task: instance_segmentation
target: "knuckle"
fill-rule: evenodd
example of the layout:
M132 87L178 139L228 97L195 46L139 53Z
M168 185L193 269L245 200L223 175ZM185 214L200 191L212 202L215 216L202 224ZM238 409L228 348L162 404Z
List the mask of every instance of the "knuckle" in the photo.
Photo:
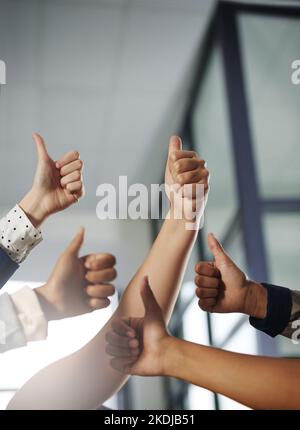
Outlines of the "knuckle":
M206 290L200 289L199 294L199 298L200 298L204 299L206 296L206 292L204 291Z
M170 155L170 159L173 164L177 159L176 151L172 152Z
M200 275L196 275L195 279L195 283L199 286L201 286L203 282L203 277Z
M173 167L175 171L175 172L180 173L182 165L181 167L182 162L181 164L180 160L176 160L178 161L175 161Z
M114 266L116 263L116 257L113 255L108 253L106 254L105 255L107 259L109 265L110 264L112 266Z
M117 270L115 268L111 268L110 271L110 275L112 279L115 279L117 276Z
M112 285L108 285L107 288L107 296L111 296L114 295L115 291L115 287Z
M86 276L86 277L90 282L94 283L96 279L95 273L91 271L89 271Z
M210 174L208 170L206 169L204 169L204 171L203 175L206 180L208 180L210 176Z
M177 183L180 185L184 185L185 183L185 178L183 174L179 174L178 176L177 174Z
M177 150L173 152L174 156L174 161L175 161L179 158L181 157L182 152L181 150Z
M206 307L202 300L200 299L199 298L198 305L200 308L201 309L204 311L206 311Z

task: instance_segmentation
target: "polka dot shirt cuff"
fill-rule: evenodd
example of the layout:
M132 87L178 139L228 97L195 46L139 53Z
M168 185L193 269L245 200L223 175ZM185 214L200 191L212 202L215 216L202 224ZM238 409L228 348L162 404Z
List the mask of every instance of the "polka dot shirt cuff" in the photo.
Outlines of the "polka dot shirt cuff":
M8 254L11 259L17 263L22 263L34 247L42 241L42 234L40 230L34 227L26 215L20 207L17 204L7 215L0 220L0 247Z

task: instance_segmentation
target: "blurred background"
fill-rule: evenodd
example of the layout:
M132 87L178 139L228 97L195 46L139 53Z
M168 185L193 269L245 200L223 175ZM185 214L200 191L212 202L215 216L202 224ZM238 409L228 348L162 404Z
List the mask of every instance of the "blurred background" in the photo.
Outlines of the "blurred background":
M300 178L299 123L300 87L291 83L291 63L300 57L300 11L299 2L180 0L0 0L0 57L7 64L7 85L0 87L0 203L1 215L18 202L30 186L36 162L35 148L31 138L32 131L40 132L46 139L50 154L56 159L69 149L78 149L85 164L86 197L78 205L48 220L43 229L44 242L32 254L2 291L12 291L25 284L33 287L47 279L58 256L82 225L86 227L86 239L83 252L106 251L116 255L118 273L117 288L121 292L146 256L162 223L154 220L115 220L99 221L96 216L96 187L102 183L118 184L119 175L126 175L129 183L162 183L169 136L176 133L182 134L186 148L198 151L207 161L211 176L211 190L204 226L194 250L171 325L172 332L187 339L241 352L295 357L300 355L300 346L283 339L273 340L251 328L246 317L234 314L209 316L198 308L194 295L193 268L197 260L211 258L206 245L207 232L214 231L233 258L255 279L299 289L300 269ZM0 408L4 408L13 394L29 377L46 364L79 348L91 339L108 318L117 302L117 296L108 310L50 325L48 341L33 343L28 347L2 354L0 358ZM133 378L109 404L114 407L131 409L240 409L245 407L224 397L179 381L156 378Z

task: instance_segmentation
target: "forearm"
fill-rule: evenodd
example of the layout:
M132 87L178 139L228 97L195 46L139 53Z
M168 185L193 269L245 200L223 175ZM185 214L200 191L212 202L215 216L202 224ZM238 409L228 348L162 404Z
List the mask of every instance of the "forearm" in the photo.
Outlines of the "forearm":
M184 220L167 219L164 224L147 258L134 277L130 282L128 287L123 295L118 311L118 315L136 317L144 316L144 308L140 297L139 290L142 280L145 275L149 276L149 282L166 319L168 321L170 317L179 292L182 280L191 251L197 236L198 230L190 231L186 230L186 224Z
M231 398L253 409L300 409L300 361L278 358L260 357L234 353L210 347L202 346L174 338L170 338L165 360L165 375L181 379Z
M42 408L53 409L91 409L104 402L116 392L126 381L127 377L111 368L110 359L105 351L106 344L105 337L111 326L112 318L93 340L78 352L47 367L32 378L16 395L11 403L9 408L38 409ZM139 292L141 282L143 275L149 275L151 286L155 295L167 318L169 318L176 300L188 258L197 235L197 231L186 231L184 220L174 220L170 219L165 221L161 230L146 260L130 283L122 298L120 305L116 312L118 316L137 317L145 315Z

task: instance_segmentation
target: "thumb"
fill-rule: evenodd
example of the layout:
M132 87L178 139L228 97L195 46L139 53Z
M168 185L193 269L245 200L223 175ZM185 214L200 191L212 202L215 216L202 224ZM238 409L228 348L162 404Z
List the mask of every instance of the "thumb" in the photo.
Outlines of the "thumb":
M182 141L180 137L176 136L172 136L170 139L169 144L169 157L171 153L178 150L182 150Z
M140 293L144 305L145 311L145 316L148 316L156 318L161 318L162 312L150 287L149 282L148 276L145 276L142 282Z
M43 160L47 160L49 159L49 155L46 148L46 145L42 136L37 133L34 133L32 136L34 141L36 145L38 156L39 161Z
M222 246L218 240L216 238L213 233L209 233L208 236L208 244L211 251L215 258L216 262L221 262L229 258L225 252Z
M70 244L67 249L67 252L77 255L78 255L79 252L82 246L84 241L84 237L85 231L83 227L82 226L77 234Z

